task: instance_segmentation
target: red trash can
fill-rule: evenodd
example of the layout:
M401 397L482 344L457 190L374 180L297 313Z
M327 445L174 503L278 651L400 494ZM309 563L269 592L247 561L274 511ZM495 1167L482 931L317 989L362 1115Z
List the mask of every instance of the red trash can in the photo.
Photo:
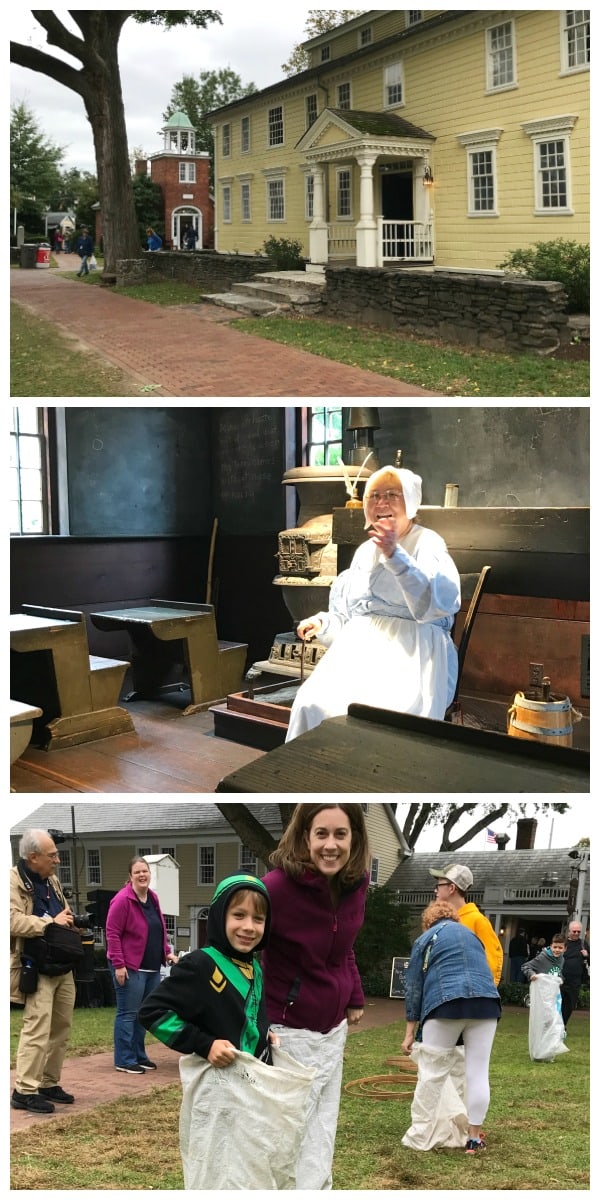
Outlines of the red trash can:
M50 268L50 244L43 243L38 246L36 254L36 268Z

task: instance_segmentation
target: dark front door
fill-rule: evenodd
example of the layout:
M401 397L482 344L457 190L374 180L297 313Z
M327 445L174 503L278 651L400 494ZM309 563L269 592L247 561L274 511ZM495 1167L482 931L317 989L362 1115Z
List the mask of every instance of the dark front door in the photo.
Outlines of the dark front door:
M382 214L385 220L410 221L414 220L413 195L413 180L412 171L392 173L382 175Z

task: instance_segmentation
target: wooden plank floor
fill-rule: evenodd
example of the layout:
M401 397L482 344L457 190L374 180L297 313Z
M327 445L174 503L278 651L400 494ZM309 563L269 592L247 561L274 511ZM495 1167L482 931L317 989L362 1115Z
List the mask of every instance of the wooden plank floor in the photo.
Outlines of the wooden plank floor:
M220 779L232 771L260 757L264 752L214 736L213 715L209 712L183 716L179 708L163 702L135 701L125 705L133 717L135 731L70 748L47 752L30 746L22 757L11 768L11 789L18 793L70 792L83 793L213 793Z

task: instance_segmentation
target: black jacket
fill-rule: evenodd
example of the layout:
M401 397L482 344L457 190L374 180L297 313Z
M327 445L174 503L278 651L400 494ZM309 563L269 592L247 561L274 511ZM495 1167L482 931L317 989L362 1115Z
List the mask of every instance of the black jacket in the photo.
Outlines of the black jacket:
M567 940L564 955L562 973L565 984L580 986L587 983L589 978L588 968L590 960L590 951L588 942L579 940ZM582 948L587 951L588 956L585 960L581 954Z

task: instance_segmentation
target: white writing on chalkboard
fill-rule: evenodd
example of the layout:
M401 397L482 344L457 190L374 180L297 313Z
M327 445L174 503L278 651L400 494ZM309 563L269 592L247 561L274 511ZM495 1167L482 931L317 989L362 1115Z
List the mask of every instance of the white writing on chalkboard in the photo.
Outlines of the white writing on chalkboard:
M404 958L396 957L392 961L392 965L390 985L390 998L404 998L406 991L406 974L410 960Z

